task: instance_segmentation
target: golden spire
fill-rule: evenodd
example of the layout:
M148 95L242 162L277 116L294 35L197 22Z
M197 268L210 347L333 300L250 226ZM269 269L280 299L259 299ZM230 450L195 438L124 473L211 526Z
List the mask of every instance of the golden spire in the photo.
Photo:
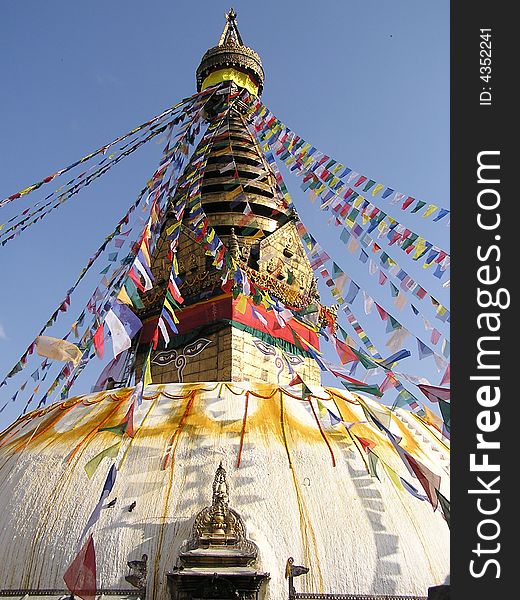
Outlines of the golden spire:
M223 31L217 46L228 45L235 45L244 46L244 45L239 32L236 21L236 14L233 8L231 8L228 13L225 14L226 20L226 24Z
M237 26L236 13L232 7L226 14L226 23L217 45L211 48L205 53L197 70L197 90L199 91L222 81L233 81L240 87L248 89L251 93L260 96L263 90L264 74L261 59L255 51L244 44Z

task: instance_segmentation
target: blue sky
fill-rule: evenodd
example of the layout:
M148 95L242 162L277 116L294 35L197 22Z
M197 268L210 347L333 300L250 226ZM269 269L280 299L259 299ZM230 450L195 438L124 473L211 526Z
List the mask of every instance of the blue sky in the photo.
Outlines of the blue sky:
M243 40L262 56L266 77L263 101L287 125L319 149L357 171L413 197L449 208L449 2L445 0L359 0L321 2L233 2ZM120 0L80 3L57 1L7 3L2 9L0 67L1 72L0 107L3 123L0 145L0 194L3 198L70 163L195 92L195 70L204 51L218 41L230 3L213 0L187 4L163 0ZM156 167L162 146L152 143L123 162L49 216L0 249L0 379L11 368L56 307L84 265L123 214ZM330 255L377 300L408 326L409 306L400 311L393 308L387 285L382 289L338 239L339 229L327 225L328 213L320 213L299 188L299 180L287 174L286 181L303 221ZM380 201L381 208L444 249L449 250L449 227L396 209ZM445 305L449 303L449 290L398 249L391 255ZM415 341L410 338L407 346L416 354L401 364L401 370L439 382L441 377L432 359L417 360ZM62 336L100 278L101 262L92 279L86 279L70 312L48 335ZM365 328L383 348L387 337L377 315L365 316L359 298L353 308ZM0 223L49 194L52 184L0 210ZM77 393L87 393L102 365L96 364L86 370L73 390ZM18 415L24 402L10 405L0 417L0 428ZM428 305L425 315L448 337L448 325L435 319ZM15 392L16 386L0 389L0 406ZM415 322L409 328L428 341L429 334ZM34 361L17 381L19 386L40 362ZM323 302L333 303L324 291Z

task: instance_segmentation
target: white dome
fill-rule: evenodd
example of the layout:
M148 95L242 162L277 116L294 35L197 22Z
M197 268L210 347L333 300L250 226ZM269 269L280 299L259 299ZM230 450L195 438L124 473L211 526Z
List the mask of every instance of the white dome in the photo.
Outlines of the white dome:
M332 427L324 407L353 425L349 433L374 441L376 455L405 479L412 480L388 439L368 423L356 396L344 391L313 386L313 400L301 399L300 389L248 382L150 385L135 416L135 437L124 436L116 463L119 472L109 500L118 497L114 508L104 508L93 530L96 547L98 588L128 590L126 562L148 554L147 599L169 599L165 575L176 565L180 546L189 536L195 515L211 502L211 483L220 460L227 471L231 507L243 517L248 536L259 547L257 570L270 572L267 598L286 598L285 564L289 555L310 571L294 581L298 592L427 595L427 587L445 582L449 571L449 529L440 512L394 485L380 461L378 468L379 481L368 474L365 462L344 425ZM24 416L0 435L0 590L64 590L63 574L77 551L77 543L99 496L112 459L105 457L90 480L83 467L94 456L120 439L110 432L98 432L99 428L118 424L128 409L132 388L77 397ZM392 415L391 431L402 438L400 445L441 478L441 492L449 497L449 450L437 434L405 410ZM363 398L375 410L381 410L379 403ZM135 500L137 506L130 513L127 508ZM418 480L410 481L423 493Z

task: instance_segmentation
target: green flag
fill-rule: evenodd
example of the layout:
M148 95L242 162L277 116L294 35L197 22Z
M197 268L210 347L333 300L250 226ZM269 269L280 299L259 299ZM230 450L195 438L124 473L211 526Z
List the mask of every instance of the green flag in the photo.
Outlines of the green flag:
M84 468L89 478L90 479L103 459L106 457L115 458L119 451L121 445L121 441L118 441L117 443L110 447L104 450L95 456L86 464Z
M371 476L377 478L379 481L379 477L377 473L377 464L379 460L379 459L369 448L368 455L368 464L369 472Z
M444 515L446 519L447 524L451 529L450 520L450 501L446 498L436 489L436 491L441 508Z
M443 420L447 431L450 432L451 407L450 403L447 402L443 400L439 400L440 409Z

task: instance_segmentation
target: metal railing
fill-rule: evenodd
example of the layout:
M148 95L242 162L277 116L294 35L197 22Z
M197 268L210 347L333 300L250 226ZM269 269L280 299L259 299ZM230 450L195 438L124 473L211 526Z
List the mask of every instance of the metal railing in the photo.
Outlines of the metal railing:
M394 595L375 595L353 594L331 594L309 593L296 593L291 596L295 600L427 600L427 596Z

